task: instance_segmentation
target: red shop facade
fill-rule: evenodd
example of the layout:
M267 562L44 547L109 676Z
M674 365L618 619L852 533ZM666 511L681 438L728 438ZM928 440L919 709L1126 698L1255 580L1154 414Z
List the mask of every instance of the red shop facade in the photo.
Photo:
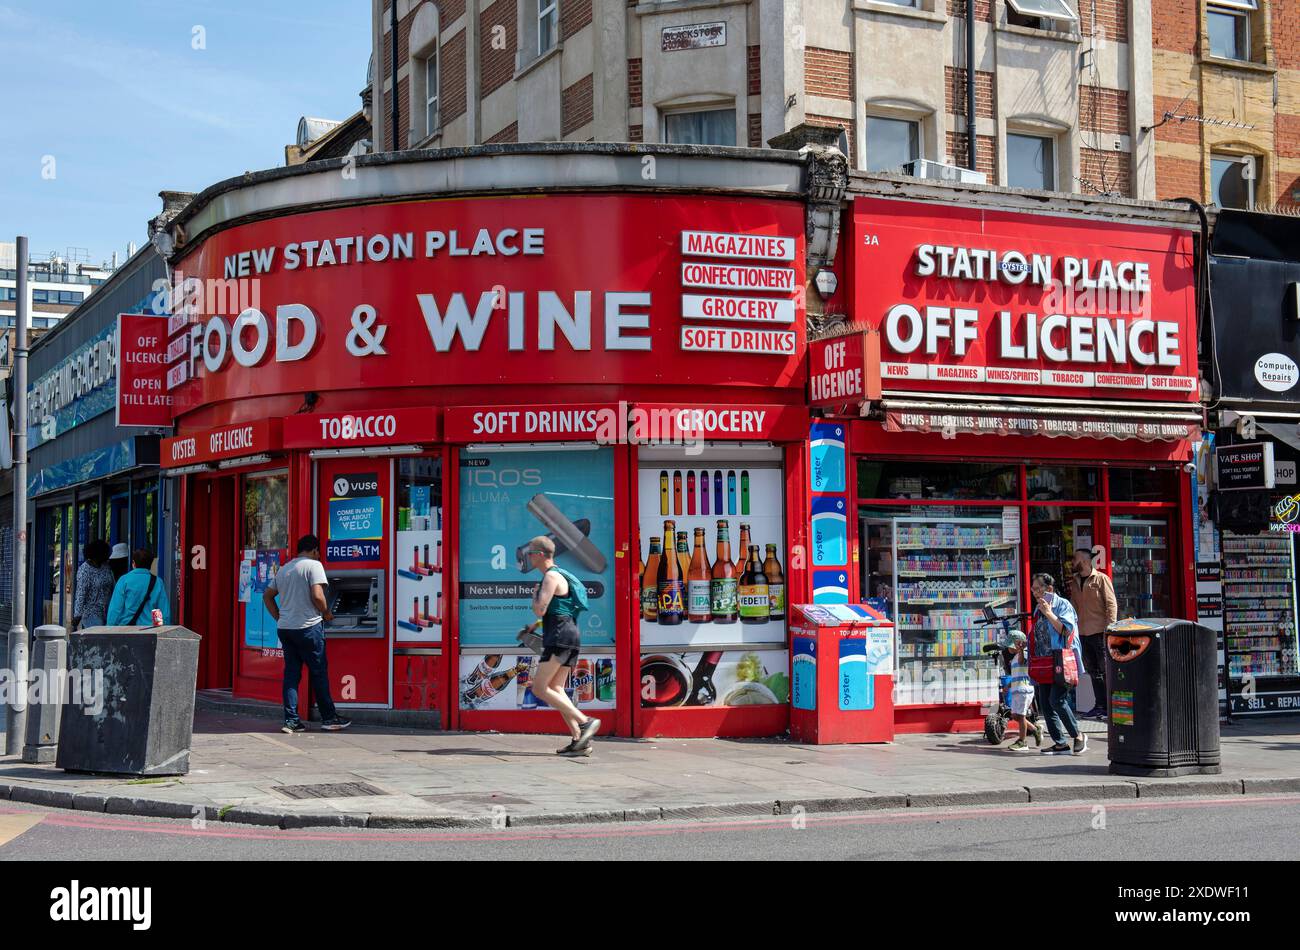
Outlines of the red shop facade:
M789 726L789 651L784 604L811 598L810 576L796 553L806 544L808 411L806 398L804 159L787 152L739 158L702 150L662 149L652 176L640 151L580 145L565 152L507 146L434 159L417 155L367 157L349 178L337 169L282 169L213 186L172 223L175 296L186 305L170 320L169 377L175 417L161 464L181 482L181 617L203 635L199 686L275 703L280 698L282 657L261 593L302 534L319 535L335 620L326 627L332 694L344 709L418 710L446 729L561 732L559 715L539 704L528 687L531 655L516 642L536 579L522 553L534 535L554 537L562 564L584 580L592 606L582 617L583 661L572 684L575 700L619 735L774 735ZM741 537L774 563L764 616L696 597L701 559L712 577L725 559L743 595ZM682 616L641 601L647 562L674 554L684 546Z
M1181 211L1167 210L1164 223L1106 218L1098 213L1068 216L859 196L846 211L843 250L848 279L835 303L847 313L852 331L836 362L820 340L811 347L812 400L839 425L827 430L847 456L848 551L841 593L884 610L896 623L895 719L897 731L976 731L996 688L995 674L979 648L994 635L973 623L988 605L1005 614L1031 609L1030 577L1044 571L1062 582L1075 548L1091 549L1095 566L1113 579L1121 616L1196 616L1191 483L1185 468L1200 432L1193 234ZM878 374L867 356L865 379L816 379L843 364L845 352L879 354ZM836 587L833 573L824 582L813 566L819 594Z

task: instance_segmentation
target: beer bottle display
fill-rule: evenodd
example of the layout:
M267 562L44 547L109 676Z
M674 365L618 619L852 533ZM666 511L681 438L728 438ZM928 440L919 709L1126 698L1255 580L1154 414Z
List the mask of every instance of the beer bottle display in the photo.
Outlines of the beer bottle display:
M462 708L471 709L484 705L509 685L516 677L529 671L530 658L521 658L515 666L498 673L479 679L470 687L462 691Z
M710 587L712 621L716 623L735 623L739 617L737 604L738 590L735 567L731 558L728 523L724 520L717 520L717 543L716 558L713 565Z
M747 523L741 523L740 527L739 544L737 552L738 557L735 563L735 570L737 575L742 574L746 568L751 540L750 535L750 525Z
M769 584L760 560L758 547L751 544L748 548L748 558L739 584L738 603L741 624L759 624L768 622L770 615Z
M651 536L649 556L640 580L641 614L643 619L652 622L657 619L658 601L658 568L661 557L661 538Z
M684 577L680 562L671 547L669 539L674 537L674 523L666 520L664 534L666 548L659 560L657 576L658 603L657 622L662 625L677 625L682 623L685 617L685 592Z
M676 547L681 568L683 579L688 575L690 564L690 550L688 544L688 537L685 531L680 531L676 533Z
M688 620L695 623L705 623L711 620L711 585L710 568L705 551L705 529L697 527L694 531L694 549L689 565L687 576L688 606Z
M784 578L782 570L776 555L776 544L767 544L766 549L766 558L763 564L763 572L767 577L769 588L769 600L770 606L769 615L772 620L784 619L786 612L786 599Z

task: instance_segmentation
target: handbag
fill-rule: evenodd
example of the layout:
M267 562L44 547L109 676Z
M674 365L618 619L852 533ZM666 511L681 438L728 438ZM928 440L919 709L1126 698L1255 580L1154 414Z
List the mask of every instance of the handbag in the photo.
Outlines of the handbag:
M1077 659L1071 645L1063 649L1054 649L1045 655L1030 658L1030 678L1036 683L1043 685L1053 685L1063 688L1071 688L1078 685L1079 679ZM1074 634L1068 643L1072 644Z

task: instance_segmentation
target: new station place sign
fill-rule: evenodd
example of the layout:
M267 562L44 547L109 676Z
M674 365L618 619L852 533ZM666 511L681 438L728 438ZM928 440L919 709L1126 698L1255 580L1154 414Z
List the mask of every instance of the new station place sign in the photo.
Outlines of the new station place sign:
M801 203L769 199L596 194L460 199L330 209L247 223L213 234L177 264L166 379L178 416L205 404L286 393L423 386L700 383L799 390L805 385L804 224ZM257 303L236 312L208 313L193 304L191 288L244 281L257 282Z

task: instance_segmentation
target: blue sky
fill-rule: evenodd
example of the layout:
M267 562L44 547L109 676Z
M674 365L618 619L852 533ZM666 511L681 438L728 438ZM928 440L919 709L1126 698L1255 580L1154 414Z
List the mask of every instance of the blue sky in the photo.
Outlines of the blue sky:
M27 234L33 258L71 247L87 248L94 263L146 241L146 222L162 208L156 192L163 189L194 191L241 172L284 165L283 147L293 141L300 115L343 119L358 109L370 50L370 4L359 0L0 0L0 114L6 118L0 140L0 241Z

